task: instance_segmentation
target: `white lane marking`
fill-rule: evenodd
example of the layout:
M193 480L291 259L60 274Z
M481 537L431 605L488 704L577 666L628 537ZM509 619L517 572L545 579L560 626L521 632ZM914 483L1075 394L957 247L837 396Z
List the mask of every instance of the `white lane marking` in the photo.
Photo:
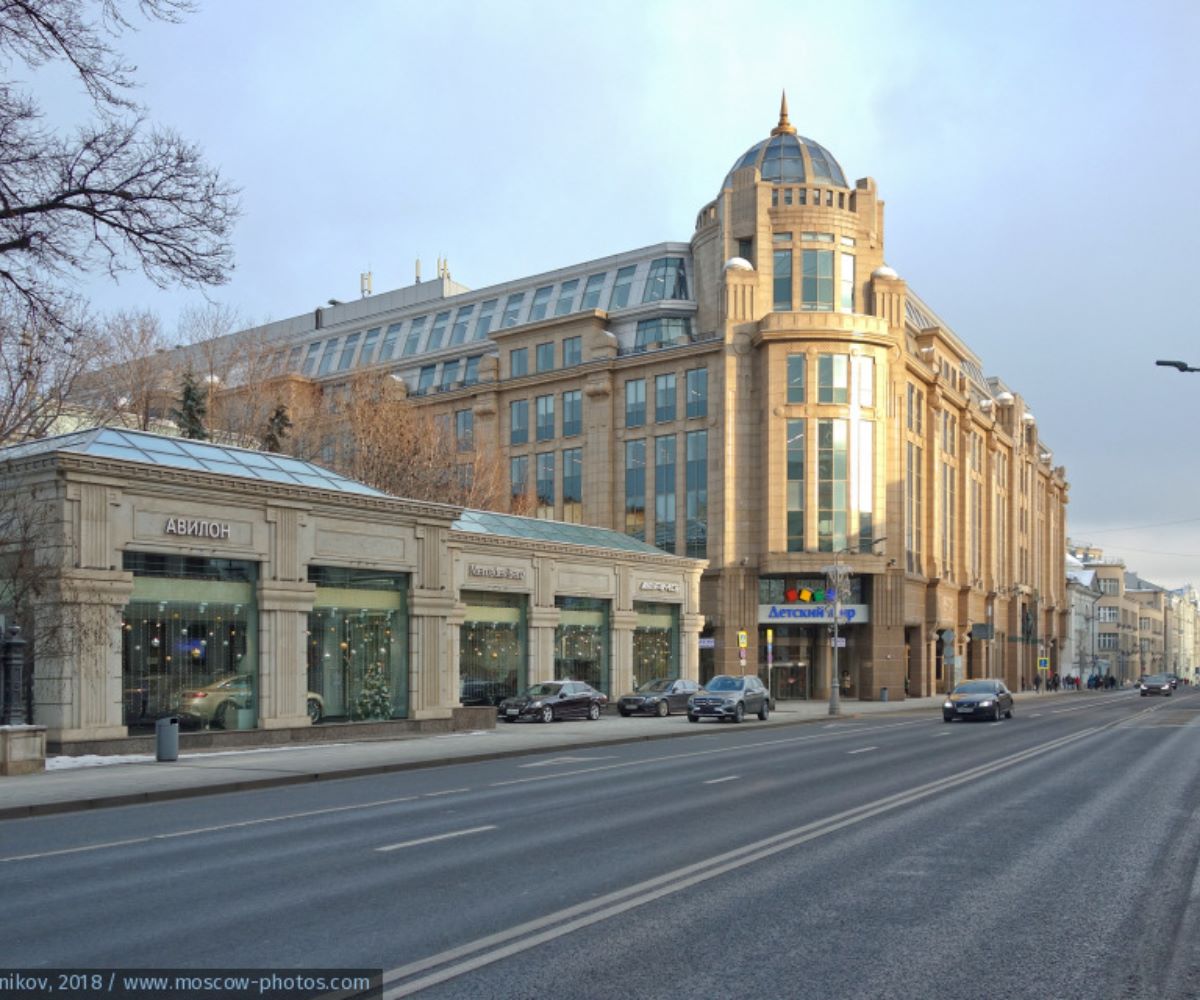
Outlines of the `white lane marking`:
M427 798L432 797L436 797L470 792L472 788L460 788L456 789L453 789L429 793L424 793L423 797Z
M1079 731L972 768L751 843L584 902L384 972L384 995L387 1000L396 1000L507 958L691 887L866 820L1042 755L1113 727L1115 722Z
M471 835L496 829L495 825L486 825L478 827L431 836L376 848L378 852L388 852L411 847Z
M561 756L541 761L518 765L522 768L534 768L551 766L563 764L586 763L596 761L613 759L613 755L580 757L570 756Z
M715 779L712 779L702 782L707 785L715 784L735 780L736 780L741 776L735 775L731 775Z
M861 748L856 750L848 751L848 755L852 755L876 750L879 748L875 746L871 746L869 747Z
M418 800L419 796L407 796L353 805L326 808L211 826L95 844L24 855L0 857L0 863L38 859L131 845L150 843L156 841L191 836L283 821L391 805Z
M932 735L938 737L942 737L949 736L952 734L948 731L943 730Z

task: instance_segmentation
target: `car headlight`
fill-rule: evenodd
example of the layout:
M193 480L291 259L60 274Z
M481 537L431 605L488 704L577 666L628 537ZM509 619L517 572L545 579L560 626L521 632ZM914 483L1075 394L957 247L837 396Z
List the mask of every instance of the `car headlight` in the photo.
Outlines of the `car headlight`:
M724 705L731 707L736 705L739 699L731 697L728 697L723 700Z
M993 704L993 700L987 699L979 703L981 707L988 707Z
M951 701L947 700L943 705L943 709L951 709L954 707Z
M533 701L528 707L536 709L543 707L543 703L540 701Z

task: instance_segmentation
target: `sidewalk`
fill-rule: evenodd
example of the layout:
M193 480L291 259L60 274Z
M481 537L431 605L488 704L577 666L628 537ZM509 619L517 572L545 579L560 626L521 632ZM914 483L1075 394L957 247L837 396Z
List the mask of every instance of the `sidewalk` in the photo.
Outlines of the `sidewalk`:
M713 722L689 723L685 716L623 718L607 713L599 722L567 721L546 725L527 723L500 726L496 729L409 738L268 748L182 753L176 762L157 762L152 755L82 758L50 757L44 773L0 778L0 820L230 792L540 753L561 749L576 750L613 744L708 735L719 725ZM741 728L747 731L809 723L832 722L826 701L780 702L767 723L750 720ZM942 697L889 702L860 702L843 699L841 721L885 713L920 713L936 718ZM1018 702L1055 697L1029 692L1016 695Z

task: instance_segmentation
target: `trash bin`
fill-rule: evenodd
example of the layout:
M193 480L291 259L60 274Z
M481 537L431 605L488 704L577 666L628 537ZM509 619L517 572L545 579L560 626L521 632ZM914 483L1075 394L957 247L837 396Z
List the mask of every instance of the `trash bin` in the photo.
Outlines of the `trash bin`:
M881 687L880 692L880 702L889 702L889 689L886 687Z
M156 759L161 762L168 761L177 761L178 757L179 735L179 718L174 716L157 719L155 728L156 740Z

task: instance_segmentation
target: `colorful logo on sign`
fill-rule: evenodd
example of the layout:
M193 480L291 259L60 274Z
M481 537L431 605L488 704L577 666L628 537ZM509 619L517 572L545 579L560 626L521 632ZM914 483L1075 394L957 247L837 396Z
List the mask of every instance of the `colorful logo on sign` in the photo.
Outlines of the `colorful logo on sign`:
M787 603L828 603L834 601L837 595L833 588L826 589L790 588L784 592Z

